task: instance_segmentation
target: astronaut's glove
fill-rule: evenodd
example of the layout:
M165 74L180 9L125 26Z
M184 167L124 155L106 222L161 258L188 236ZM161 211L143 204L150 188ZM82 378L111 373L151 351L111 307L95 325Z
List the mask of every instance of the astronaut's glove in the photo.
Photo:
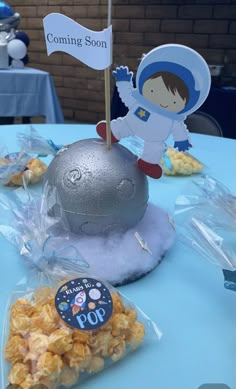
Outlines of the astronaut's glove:
M179 152L180 151L184 151L189 150L192 146L189 142L188 140L183 140L185 141L176 141L174 144L174 148L177 148Z
M133 72L130 72L127 66L119 66L121 67L117 67L116 70L113 71L112 74L117 82L122 81L128 81L128 82L132 79L133 75Z

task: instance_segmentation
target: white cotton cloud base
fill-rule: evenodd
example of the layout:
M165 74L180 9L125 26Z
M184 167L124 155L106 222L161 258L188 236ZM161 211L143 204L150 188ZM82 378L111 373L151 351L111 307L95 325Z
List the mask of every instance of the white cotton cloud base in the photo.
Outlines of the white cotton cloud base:
M107 236L88 236L70 235L70 243L78 249L83 258L90 266L89 272L95 276L100 277L114 285L122 285L133 281L143 276L155 268L161 261L164 255L174 242L175 236L175 231L168 214L158 207L149 203L145 214L142 220L134 227L123 233L113 233ZM146 242L151 254L142 248L135 236L136 231Z

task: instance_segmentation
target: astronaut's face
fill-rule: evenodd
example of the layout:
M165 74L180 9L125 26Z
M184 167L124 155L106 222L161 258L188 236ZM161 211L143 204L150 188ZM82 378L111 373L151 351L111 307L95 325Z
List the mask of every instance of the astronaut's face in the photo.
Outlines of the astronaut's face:
M169 90L166 87L161 76L156 78L150 79L144 82L142 93L143 97L163 109L168 111L177 113L183 110L186 104L186 99L183 99L179 94L177 90L173 93Z

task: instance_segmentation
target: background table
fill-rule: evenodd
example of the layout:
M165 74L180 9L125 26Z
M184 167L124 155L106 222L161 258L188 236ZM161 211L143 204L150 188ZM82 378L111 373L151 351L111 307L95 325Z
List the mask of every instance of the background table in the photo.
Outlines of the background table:
M30 117L37 116L44 116L46 123L63 123L64 121L63 114L61 108L52 79L49 73L36 69L26 67L23 69L12 69L0 70L0 117L22 117L26 116Z
M205 383L223 383L234 389L236 388L235 362L236 358L236 293L225 289L223 285L223 276L221 270L181 242L177 232L177 239L172 249L168 252L160 266L143 278L131 284L119 288L119 290L136 303L151 319L155 321L163 332L163 337L159 343L151 343L131 354L105 371L91 378L82 385L83 389L194 389ZM206 164L205 172L223 182L235 194L235 174L236 158L235 151L236 141L228 139L192 134L194 147L192 154ZM26 269L16 249L0 237L1 262L0 281L1 288L0 301L0 330L2 333L2 320L8 296L18 282L26 273ZM150 201L173 214L176 198L190 181L191 177L164 177L159 180L149 179ZM94 126L78 125L35 125L36 129L44 136L59 144L72 142L83 138L96 137ZM6 141L9 151L16 151L16 133L28 126L20 126L2 127L2 133L6 133ZM13 189L1 188L0 191L8 191Z

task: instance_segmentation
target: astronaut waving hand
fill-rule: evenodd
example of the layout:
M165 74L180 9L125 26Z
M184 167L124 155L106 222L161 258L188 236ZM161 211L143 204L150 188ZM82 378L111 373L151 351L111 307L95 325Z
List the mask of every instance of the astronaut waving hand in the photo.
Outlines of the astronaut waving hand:
M174 139L174 147L181 151L186 151L192 147L188 131L184 122L186 116L199 108L205 100L209 92L211 79L209 68L206 62L197 52L186 46L175 44L168 44L157 47L144 56L137 70L136 81L137 88L134 88L132 80L133 74L126 66L120 66L113 72L120 97L129 110L126 116L111 121L112 142L117 142L122 138L136 135L144 141L144 146L142 154L138 161L138 165L145 174L154 178L161 178L162 170L159 163L165 148L165 142L171 133ZM106 140L106 122L102 121L97 124L97 133Z

